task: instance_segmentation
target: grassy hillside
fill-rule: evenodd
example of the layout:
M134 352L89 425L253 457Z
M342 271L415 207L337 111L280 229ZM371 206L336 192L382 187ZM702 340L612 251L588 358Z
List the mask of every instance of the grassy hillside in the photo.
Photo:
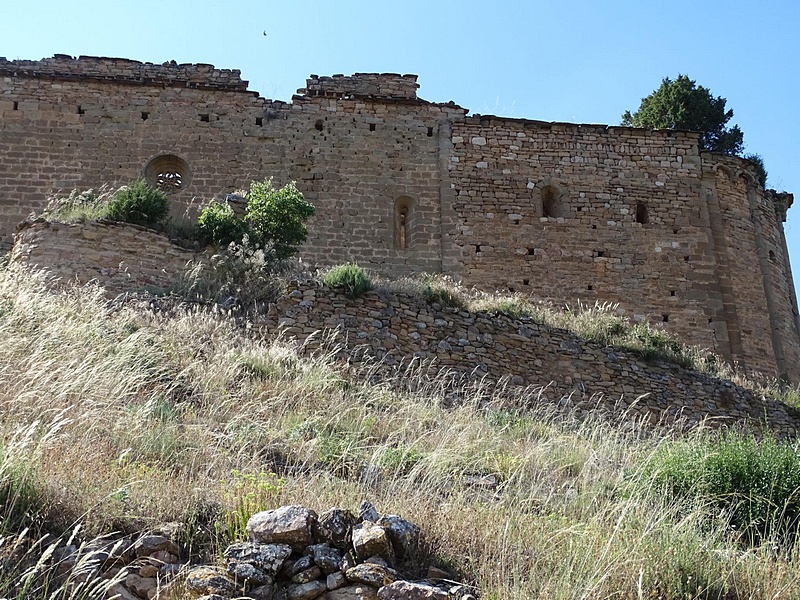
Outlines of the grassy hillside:
M182 541L194 560L214 561L230 540L243 537L243 524L253 511L296 502L321 511L331 506L354 507L368 497L384 512L397 513L422 526L433 561L454 570L486 599L571 598L797 598L800 594L800 550L796 543L800 465L798 446L697 430L685 435L571 417L537 405L535 396L501 389L462 388L455 404L442 381L387 380L346 371L325 352L310 357L283 340L256 341L224 314L162 303L108 303L96 289L49 293L37 276L0 271L0 444L0 594L10 598L98 597L97 591L53 585L19 555L39 556L28 541L15 550L15 541L45 538L43 547L78 532L83 540L114 531L140 531L169 520L184 523Z

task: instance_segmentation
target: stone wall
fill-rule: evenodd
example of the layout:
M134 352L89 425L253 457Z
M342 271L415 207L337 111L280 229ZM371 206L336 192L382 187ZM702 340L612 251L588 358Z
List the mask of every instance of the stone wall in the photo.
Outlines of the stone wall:
M430 303L411 295L377 290L353 300L316 282L292 282L285 297L272 306L268 317L256 324L266 337L280 332L313 348L322 340L330 340L319 331L336 332L335 339L348 349L348 359L356 365L380 361L389 368L418 364L427 366L432 374L444 369L472 378L486 378L490 381L508 380L512 385L541 386L540 402L576 408L581 412L599 410L619 416L644 419L654 423L682 417L691 425L707 418L712 426L745 423L756 430L766 417L770 429L781 436L795 437L800 429L800 411L776 400L764 399L740 386L664 361L647 362L624 349L606 347L579 337L569 331L553 328L528 319L514 319L503 314L471 313Z
M41 219L22 223L10 258L11 266L46 270L49 275L65 283L72 282L83 284L93 281L99 283L112 295L130 291L165 292L177 284L189 264L204 259L207 255L186 250L172 243L164 236L146 228L135 225L106 222L91 222L71 224L53 223Z
M708 347L744 368L800 380L800 325L782 224L792 197L763 191L746 160L700 153L698 133L542 122L473 115L453 103L437 104L418 99L416 76L389 74L311 77L289 104L260 98L235 72L206 65L148 64L125 59L58 56L40 61L0 61L0 228L4 246L10 246L15 224L43 205L51 193L120 183L166 170L178 173L181 186L170 188L174 215L196 214L199 205L271 175L278 185L292 180L317 209L303 253L304 261L323 266L352 260L390 277L416 271L444 272L483 289L523 292L558 303L612 301L631 318L659 323L689 343Z

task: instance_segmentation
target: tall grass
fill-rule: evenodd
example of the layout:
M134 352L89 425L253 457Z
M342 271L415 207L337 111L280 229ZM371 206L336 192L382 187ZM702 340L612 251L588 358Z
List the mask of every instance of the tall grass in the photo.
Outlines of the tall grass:
M338 348L323 343L316 353L281 340L257 340L225 317L193 308L160 312L143 303L108 303L92 288L52 293L33 276L0 271L0 445L19 504L0 505L0 522L10 525L2 534L11 540L21 527L35 527L36 537L69 535L78 522L85 539L115 531L140 531L165 521L183 521L191 555L211 560L233 538L247 511L299 502L321 511L333 505L353 508L368 497L383 511L400 514L422 526L432 560L455 571L485 598L796 598L800 561L797 546L758 542L746 547L730 528L708 517L708 508L684 497L650 494L644 464L678 433L615 427L599 419L578 420L539 403L536 389L509 395L501 388L492 391L463 385L459 402L451 402L452 383L443 376L412 381L351 374L332 359ZM54 587L30 588L29 598L52 598ZM680 437L688 445L704 442L701 432ZM47 544L29 556L35 565ZM48 578L38 575L30 580L43 587Z

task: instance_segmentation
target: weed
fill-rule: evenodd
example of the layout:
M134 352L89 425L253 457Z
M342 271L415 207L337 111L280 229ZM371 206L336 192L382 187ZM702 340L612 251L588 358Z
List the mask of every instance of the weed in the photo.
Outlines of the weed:
M285 486L285 480L271 472L246 473L234 469L231 473L231 481L225 496L226 511L221 525L224 529L226 538L232 541L247 539L248 535L246 529L247 522L254 513L278 507L279 499Z
M323 279L325 285L340 291L350 298L357 298L373 288L373 284L369 277L362 268L355 264L349 263L337 266L330 269L324 274Z
M741 534L749 546L765 540L792 539L797 535L800 522L800 457L796 448L787 443L780 443L769 437L758 441L754 437L733 432L720 436L664 444L646 463L645 474L652 479L653 489L658 493L666 493L674 497L687 498L711 509L711 513L722 517L730 527Z

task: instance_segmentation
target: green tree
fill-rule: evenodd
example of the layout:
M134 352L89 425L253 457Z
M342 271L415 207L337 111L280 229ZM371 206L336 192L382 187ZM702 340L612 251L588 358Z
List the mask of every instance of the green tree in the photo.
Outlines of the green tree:
M248 201L245 218L249 230L250 242L259 245L271 245L276 257L280 260L287 258L297 252L300 245L307 239L307 229L305 223L315 212L314 206L304 200L303 195L292 182L279 189L274 189L271 179L263 182L252 181L247 197Z
M727 124L733 116L733 110L726 110L726 98L714 97L707 88L698 85L686 75L680 75L673 81L668 77L663 79L661 86L648 96L642 99L639 109L634 114L627 110L622 117L622 124L628 126L662 129L674 129L701 131L701 149L731 155L739 155L743 148L743 134L737 124L727 128Z

